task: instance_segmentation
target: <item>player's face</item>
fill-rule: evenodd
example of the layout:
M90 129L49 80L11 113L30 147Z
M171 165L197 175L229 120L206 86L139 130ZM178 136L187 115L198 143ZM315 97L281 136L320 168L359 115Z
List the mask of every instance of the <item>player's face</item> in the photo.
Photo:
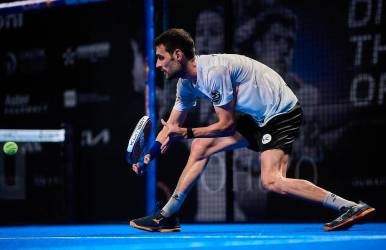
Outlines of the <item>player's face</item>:
M162 44L156 47L156 67L157 69L162 71L167 79L172 79L176 78L181 77L182 69L182 67L177 58L174 51L173 55L166 51L165 47Z
M196 49L198 54L202 54L219 53L224 51L224 26L223 19L218 13L211 11L204 11L199 14L197 19L196 26L196 40L195 38L196 45Z
M294 46L295 39L295 35L294 31L291 27L287 27L279 23L274 23L263 37L262 40L255 42L255 50L260 52L258 56L261 61L278 72L279 74L283 74L287 73L292 62Z

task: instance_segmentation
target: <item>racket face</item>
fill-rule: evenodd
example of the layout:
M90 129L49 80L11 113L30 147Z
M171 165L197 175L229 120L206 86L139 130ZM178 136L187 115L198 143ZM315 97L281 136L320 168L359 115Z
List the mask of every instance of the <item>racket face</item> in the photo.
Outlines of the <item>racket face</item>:
M145 152L150 132L151 126L150 118L147 116L143 116L139 121L136 126L130 137L127 149L127 159L128 163L133 164L138 162Z

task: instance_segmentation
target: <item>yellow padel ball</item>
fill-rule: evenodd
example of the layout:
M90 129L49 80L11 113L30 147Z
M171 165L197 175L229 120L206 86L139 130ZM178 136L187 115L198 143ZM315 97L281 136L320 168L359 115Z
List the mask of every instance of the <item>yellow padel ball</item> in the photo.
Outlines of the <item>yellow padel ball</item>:
M6 142L3 147L3 150L5 154L9 155L13 155L17 153L18 149L18 145L14 142Z

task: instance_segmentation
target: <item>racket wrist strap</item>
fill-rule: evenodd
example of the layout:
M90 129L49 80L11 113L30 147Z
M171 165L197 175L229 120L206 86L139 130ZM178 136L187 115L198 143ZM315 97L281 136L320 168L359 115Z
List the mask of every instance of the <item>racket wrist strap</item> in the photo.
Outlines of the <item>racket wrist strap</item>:
M158 141L154 141L150 149L149 154L151 155L151 159L152 159L158 156L158 155L161 151L161 146L162 144Z

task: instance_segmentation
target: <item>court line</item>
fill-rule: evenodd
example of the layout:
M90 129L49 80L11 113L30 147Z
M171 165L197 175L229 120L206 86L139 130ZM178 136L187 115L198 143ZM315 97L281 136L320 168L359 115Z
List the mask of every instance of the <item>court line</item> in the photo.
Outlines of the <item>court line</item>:
M36 240L59 239L70 239L68 240L77 239L277 239L300 240L308 239L311 240L369 240L386 239L386 235L355 235L351 236L345 235L341 236L311 235L283 236L275 235L271 236L263 235L235 235L229 236L221 235L212 235L190 236L183 235L179 236L159 236L156 235L152 236L31 236L9 237L0 237L0 240Z

